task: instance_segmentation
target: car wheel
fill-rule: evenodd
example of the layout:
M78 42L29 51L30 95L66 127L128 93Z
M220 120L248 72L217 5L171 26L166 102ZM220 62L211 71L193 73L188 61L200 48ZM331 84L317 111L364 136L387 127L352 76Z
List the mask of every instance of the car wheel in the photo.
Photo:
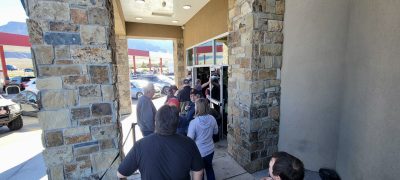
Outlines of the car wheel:
M169 88L170 87L167 86L163 87L161 95L162 94L167 95L169 90Z
M143 96L143 93L139 92L138 92L136 96L137 100L138 99L142 96Z
M11 131L21 129L23 126L23 122L21 114L20 116L19 116L14 120L12 121L7 125L8 127Z

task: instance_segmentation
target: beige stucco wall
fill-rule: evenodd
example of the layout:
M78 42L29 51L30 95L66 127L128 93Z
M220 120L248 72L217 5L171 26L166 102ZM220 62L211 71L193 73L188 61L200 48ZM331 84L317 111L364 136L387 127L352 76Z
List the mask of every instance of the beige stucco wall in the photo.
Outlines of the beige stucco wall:
M181 38L183 37L182 28L178 26L163 25L153 24L137 23L131 22L127 22L125 23L126 29L126 33L127 37L132 38L136 38L157 39L174 39Z
M114 18L114 24L115 34L118 35L124 35L126 34L125 27L125 20L124 15L122 10L120 1L116 0L115 0L111 2L113 3Z
M397 179L400 175L399 169L400 165L400 123L399 119L400 99L400 60L400 38L399 34L400 2L395 1L355 0L339 0L335 1L313 0L307 0L300 2L287 0L284 31L285 40L283 52L282 87L281 122L280 127L279 150L287 151L301 158L308 169L315 170L324 167L336 168L343 179Z
M343 93L342 89L344 76L343 72L345 47L347 27L347 0L337 0L333 1L317 0L306 0L304 1L286 1L283 59L282 72L281 122L280 127L279 150L287 151L297 156L303 160L307 169L316 170L322 167L327 167L334 168L336 163L336 154L338 135L338 125L340 117L341 98Z
M344 87L344 97L340 127L340 133L337 168L344 179L399 179L400 175L400 110L400 39L399 31L400 27L400 1L353 0L350 3L349 30L347 42L346 65L344 69L346 76Z
M214 37L229 31L228 30L228 0L210 0L201 10L184 25L184 29L183 33L184 39L184 45L185 49Z

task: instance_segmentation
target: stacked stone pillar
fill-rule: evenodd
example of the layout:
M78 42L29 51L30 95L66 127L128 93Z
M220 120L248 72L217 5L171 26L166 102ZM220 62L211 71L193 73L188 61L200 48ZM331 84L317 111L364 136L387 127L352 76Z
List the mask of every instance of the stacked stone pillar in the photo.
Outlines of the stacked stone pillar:
M186 71L185 67L186 67L184 54L185 54L184 44L184 40L180 38L174 40L174 68L175 82L178 86L182 85L183 80L186 76Z
M130 114L132 111L131 103L130 86L130 74L129 70L128 53L127 40L126 36L122 36L120 35L115 38L116 49L115 53L116 55L115 60L116 58L116 71L118 75L116 81L117 89L119 97L117 98L119 103L119 108L120 106L119 112L121 115Z
M37 86L40 91L40 98L39 102L41 109L38 116L42 131L42 141L45 148L43 154L49 179L98 179L110 165L120 150L119 110L117 85L116 50L116 41L114 35L113 9L111 0L65 0L61 1L25 0L26 13L30 17L27 21L32 49L32 53L37 76ZM115 179L116 167L120 161L119 157L115 164L108 172L105 179Z
M229 96L228 103L228 151L231 156L249 172L254 172L268 167L268 159L277 149L279 125L280 99L280 72L282 61L283 26L284 0L229 0L229 26L230 34L228 39L229 51L229 65L230 65L228 90Z

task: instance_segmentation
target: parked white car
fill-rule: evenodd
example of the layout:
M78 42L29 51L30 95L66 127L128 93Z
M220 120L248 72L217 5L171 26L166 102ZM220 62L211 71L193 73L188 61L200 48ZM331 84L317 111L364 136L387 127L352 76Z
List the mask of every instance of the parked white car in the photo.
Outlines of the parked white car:
M26 82L25 89L25 90L30 91L31 91L37 94L39 91L36 86L36 78L31 79L27 84Z

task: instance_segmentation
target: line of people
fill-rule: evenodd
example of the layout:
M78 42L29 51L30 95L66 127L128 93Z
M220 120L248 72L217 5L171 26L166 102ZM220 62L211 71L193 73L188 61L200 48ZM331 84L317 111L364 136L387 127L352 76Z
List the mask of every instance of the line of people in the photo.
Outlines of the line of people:
M136 112L137 114L137 121L144 138L136 142L118 168L117 177L124 178L133 174L136 170L140 171L142 179L190 179L190 172L192 172L192 178L195 180L203 179L203 172L205 169L207 180L215 180L215 175L212 164L214 153L214 145L213 136L218 134L218 125L215 117L211 115L212 109L210 109L208 100L201 97L201 93L195 89L190 88L189 82L184 81L184 86L176 97L177 87L171 87L166 103L157 111L152 101L155 92L154 85L150 83L144 89L144 95L138 100ZM265 179L287 179L282 177L287 170L298 177L304 177L304 167L300 160L292 156L281 155L271 159L270 165L283 163L286 169L279 168L280 172L277 175L277 170L270 171L271 176ZM293 167L291 163L287 164L287 161L292 162L296 161L296 167ZM184 99L183 96L189 96L189 98Z

